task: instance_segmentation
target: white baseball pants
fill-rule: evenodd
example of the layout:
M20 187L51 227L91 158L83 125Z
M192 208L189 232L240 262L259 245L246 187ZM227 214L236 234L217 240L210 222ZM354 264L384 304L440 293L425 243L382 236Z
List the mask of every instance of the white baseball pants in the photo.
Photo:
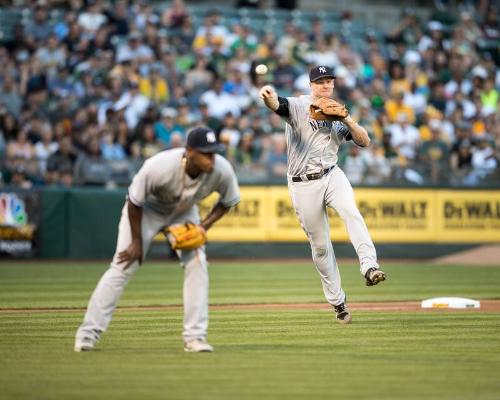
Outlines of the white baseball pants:
M313 261L320 276L325 296L328 302L333 305L338 305L345 301L345 294L341 286L341 280L330 236L330 231L326 206L336 210L344 222L351 242L358 256L360 264L360 271L363 277L369 268L378 268L376 251L363 218L356 205L352 186L342 170L337 165L333 170L319 179L310 181L294 182L288 177L288 184L292 202L303 229L306 234L311 246Z
M123 271L123 264L118 264L117 255L131 244L131 232L128 214L127 204L125 204L120 218L116 250L109 268L100 279L90 299L83 322L76 334L77 339L88 337L98 340L101 333L107 329L111 321L113 312L127 283L139 267L139 263L135 262L127 269ZM183 337L185 342L195 339L206 339L208 326L208 290L209 286L208 267L204 246L195 250L178 252L184 271L183 301L184 305L184 324ZM154 237L164 226L188 222L199 223L199 216L197 207L193 207L189 210L179 215L167 216L161 215L143 208L141 228L144 258Z

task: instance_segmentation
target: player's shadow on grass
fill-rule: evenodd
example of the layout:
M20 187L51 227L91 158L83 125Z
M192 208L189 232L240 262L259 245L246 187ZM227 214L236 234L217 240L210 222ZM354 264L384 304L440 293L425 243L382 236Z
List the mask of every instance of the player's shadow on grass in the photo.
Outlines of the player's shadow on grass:
M324 345L316 344L307 345L291 343L287 344L279 344L253 343L251 344L220 345L215 347L215 351L221 353L232 352L254 352L258 353L261 352L278 351L282 351L288 354L292 350L295 352L307 353L307 351L324 349Z

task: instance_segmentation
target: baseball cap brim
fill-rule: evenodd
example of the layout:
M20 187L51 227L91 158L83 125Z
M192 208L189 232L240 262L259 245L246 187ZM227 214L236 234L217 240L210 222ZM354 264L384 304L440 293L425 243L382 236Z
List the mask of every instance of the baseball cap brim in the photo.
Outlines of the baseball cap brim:
M331 74L329 74L325 75L319 76L309 82L314 82L320 79L327 78L331 78L336 79L336 76L335 76Z
M202 153L215 153L223 151L225 148L226 147L222 144L220 143L217 143L213 144L201 147L193 147L193 149Z

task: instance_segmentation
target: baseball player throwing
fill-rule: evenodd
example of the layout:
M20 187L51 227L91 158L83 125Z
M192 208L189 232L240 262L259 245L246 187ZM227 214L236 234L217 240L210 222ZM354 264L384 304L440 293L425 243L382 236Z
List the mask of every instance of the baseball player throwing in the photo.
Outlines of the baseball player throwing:
M288 159L288 186L292 202L303 229L307 236L311 246L313 261L320 276L326 300L334 307L337 320L341 323L350 323L351 317L346 305L346 297L341 285L341 280L331 241L326 206L335 209L346 225L349 236L359 258L361 274L365 277L367 286L373 286L385 280L385 273L380 270L377 261L376 251L363 218L356 206L352 187L344 173L337 165L337 155L339 147L344 140L352 140L356 144L363 147L367 146L370 142L367 132L350 117L345 107L332 99L335 78L332 69L326 66L316 66L309 72L311 94L287 98L279 97L272 86L267 85L261 88L260 95L266 105L285 121Z
M123 208L119 228L116 251L109 268L101 278L90 299L83 323L77 331L74 350L78 352L93 350L102 333L108 328L114 310L125 286L140 265L155 235L166 227L184 268L183 300L184 304L184 350L191 352L210 352L214 349L206 342L208 323L208 271L204 246L205 232L231 208L239 202L240 196L236 176L229 162L220 155L215 154L221 147L213 131L204 127L195 127L188 135L186 148L168 150L159 153L147 160L134 178L128 190L127 201ZM205 219L201 223L196 204L214 191L220 194L219 201Z

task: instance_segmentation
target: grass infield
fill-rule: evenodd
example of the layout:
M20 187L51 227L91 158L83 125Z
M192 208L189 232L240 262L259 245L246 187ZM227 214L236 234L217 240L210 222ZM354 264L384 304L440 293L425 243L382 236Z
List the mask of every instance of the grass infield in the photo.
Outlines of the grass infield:
M74 333L83 316L83 311L45 312L0 311L0 357L3 369L0 375L1 399L326 399L497 399L500 392L500 313L454 312L355 312L353 324L344 326L335 323L332 312L324 310L258 310L228 309L211 311L209 337L216 350L214 354L185 354L181 348L182 311L178 309L155 311L126 309L116 313L109 330L103 337L96 352L76 354L72 350ZM500 268L426 265L392 265L384 266L390 280L375 288L366 288L355 265L342 265L343 285L351 301L419 300L437 296L459 296L479 299L500 298ZM313 303L323 301L320 282L313 267L306 263L273 264L269 263L223 263L211 264L211 304L280 303ZM1 263L0 268L0 308L84 307L98 279L105 269L105 263L97 264ZM176 264L149 263L144 265L127 288L120 304L124 306L147 306L181 304L182 270Z

